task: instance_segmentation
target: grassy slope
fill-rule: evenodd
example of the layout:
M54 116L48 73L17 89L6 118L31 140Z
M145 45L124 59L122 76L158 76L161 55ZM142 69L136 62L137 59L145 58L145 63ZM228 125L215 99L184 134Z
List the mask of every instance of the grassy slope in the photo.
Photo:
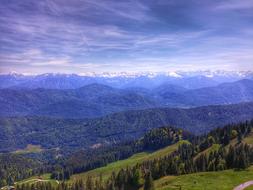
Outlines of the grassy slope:
M86 178L88 176L92 176L97 177L101 174L103 175L103 179L105 179L110 176L113 171L116 172L120 170L122 168L126 168L142 162L146 160L150 160L156 158L162 157L167 155L171 153L177 149L180 144L185 143L190 143L187 141L181 141L177 143L154 152L144 152L135 154L129 158L124 160L122 160L108 164L107 166L95 169L84 173L73 175L69 181L70 182L74 181L73 180ZM30 184L34 183L38 183L38 176L33 176L33 177L17 182L16 184L20 185L24 183L28 183ZM41 179L45 182L49 182L53 184L53 185L57 184L57 180L51 180L50 178L50 174L45 174L41 176Z
M144 152L136 154L127 159L111 163L104 167L99 168L83 173L75 175L74 174L71 178L71 181L74 180L87 177L88 176L97 176L97 177L101 174L102 174L104 179L106 179L114 170L114 172L118 172L121 168L126 168L130 166L134 166L135 164L140 163L146 160L153 160L151 159L162 157L167 155L171 153L176 150L180 143L190 143L187 141L181 141L175 144L159 150L152 153Z
M23 154L34 153L38 153L43 151L44 150L40 147L42 146L29 144L25 149L20 149L13 152L13 153L18 154Z
M167 147L152 153L143 152L141 153L136 154L131 157L127 159L111 163L104 167L99 168L83 173L75 175L72 176L70 181L71 181L89 176L98 176L102 174L105 180L114 170L114 172L118 172L121 168L125 168L129 166L132 166L138 163L142 162L146 160L150 160L156 158L162 157L172 152L177 149L178 145L181 143L189 143L186 141L182 141L178 143ZM211 152L211 151L218 150L220 146L219 144L214 144L213 146L202 152L207 154ZM250 144L253 144L253 132L252 134L245 138L243 141Z
M174 188L179 189L176 185L180 184L182 181L182 185L191 185L193 186L189 186L191 190L198 189L202 190L208 183L210 187L206 187L207 190L212 189L226 190L228 188L236 186L239 183L249 180L253 180L253 167L251 167L249 171L245 171L237 172L230 170L231 171L212 172L200 173L187 175L177 176L178 177L173 176L169 176L159 179L156 183L158 190L169 190ZM71 182L74 180L84 178L88 176L98 176L102 174L105 180L113 171L118 172L121 168L125 168L129 166L133 166L137 163L140 163L146 160L150 160L156 158L162 157L172 152L177 149L178 145L182 143L189 143L186 141L182 141L178 143L167 147L152 153L146 152L139 153L134 155L127 159L111 163L104 167L98 168L84 173L78 174L72 176L69 182ZM18 182L18 184L25 183L32 183L36 181L37 177L33 177L28 179ZM253 133L252 133L242 141L251 144L253 144ZM219 147L218 143L213 145L213 146L206 150L201 153L208 153L213 150L217 150ZM58 182L49 179L49 173L42 176L42 180L48 180L54 184ZM220 183L227 184L220 187L221 189L213 187ZM196 184L190 184L195 182L193 179L199 179ZM253 190L250 186L247 190ZM167 183L169 185L162 186ZM217 180L214 179L217 177ZM187 190L187 188L184 189Z
M39 180L38 176L33 176L33 177L17 182L16 184L20 185L24 184L29 183L29 184L38 183L38 178ZM55 180L51 180L50 178L50 174L45 174L41 176L40 175L40 180L42 180L44 182L49 182L53 184L54 185L58 184L57 183L57 181Z
M250 144L252 144L253 146L253 132L251 132L250 135L243 139L244 142Z
M217 172L207 172L191 174L178 176L168 176L155 181L156 190L176 190L180 189L180 185L182 190L231 190L236 186L244 182L251 180L253 180L253 165L252 167L245 171L239 171L229 170Z
M253 145L253 133L252 131L249 135L242 140L243 142L248 144ZM235 139L234 139L229 143L232 145L236 145L234 144L238 143L238 141L236 137ZM227 149L229 146L230 145L227 145Z
M246 190L253 190L253 186L250 186L250 187L243 189Z
M205 154L209 155L211 152L219 150L219 149L221 145L217 144L213 144L212 146L201 152L196 156L193 158L195 159L199 157L200 155Z
M248 186L250 187L243 189L246 190L253 190L253 186Z
M176 190L180 189L180 185L182 186L182 190L232 190L236 186L242 183L253 179L253 166L248 169L250 170L242 171L237 171L231 170L216 172L206 172L186 175L178 176L168 176L160 179L155 182L157 190ZM243 139L244 142L253 145L253 132L249 136ZM203 153L208 153L213 150L217 150L220 145L214 144L213 146L202 152ZM235 144L237 141L236 139L231 142L231 144ZM245 189L249 190L253 190L252 186Z

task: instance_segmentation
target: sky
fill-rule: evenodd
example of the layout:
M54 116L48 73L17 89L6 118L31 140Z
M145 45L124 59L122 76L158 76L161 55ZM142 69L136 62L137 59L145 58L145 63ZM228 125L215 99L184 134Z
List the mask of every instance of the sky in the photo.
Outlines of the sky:
M56 73L117 72L157 72L178 71L213 70L253 71L253 0L70 0L0 0L0 73L14 72L35 74L52 72Z

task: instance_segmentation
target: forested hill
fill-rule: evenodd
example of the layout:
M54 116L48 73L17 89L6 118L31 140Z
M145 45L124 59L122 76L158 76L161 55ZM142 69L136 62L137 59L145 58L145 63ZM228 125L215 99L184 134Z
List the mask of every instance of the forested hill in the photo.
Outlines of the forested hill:
M253 80L246 79L230 83L226 83L216 86L197 89L188 89L180 86L169 84L164 84L156 88L152 89L135 88L119 89L100 84L92 84L76 89L67 89L63 90L51 89L25 89L21 88L9 89L0 89L0 116L4 116L8 117L13 116L41 116L50 117L73 118L90 118L101 117L113 113L131 110L147 109L161 107L181 107L186 108L199 106L214 105L236 104L243 102L253 101Z
M171 127L165 127L151 130L138 140L124 144L119 144L105 148L101 148L95 149L93 153L82 152L75 154L64 162L60 162L54 167L44 167L32 168L30 175L46 172L51 172L51 179L59 180L61 185L56 184L59 189L64 189L68 190L72 189L79 190L83 189L92 190L96 189L137 190L142 187L148 185L149 180L158 179L165 176L171 175L175 176L185 174L210 171L220 171L228 169L233 169L240 170L247 169L253 162L252 132L253 124L253 120L216 129L205 135L198 136L194 136L185 131ZM153 150L151 157L139 161L128 166L126 165L121 166L120 164L128 161L128 159L117 162L117 171L111 171L104 176L104 173L99 173L99 170L93 170L93 175L85 175L85 173L80 174L80 178L74 180L71 175L98 167L103 166L108 169L107 163L128 157L138 152L147 151ZM20 168L16 171L8 171L5 167L2 171L6 170L6 172L0 174L6 178L8 183L13 185L16 180L30 174L26 173L20 173ZM36 183L36 189L45 189L45 184L48 190L55 190L55 186L49 183ZM18 190L33 189L29 187L29 178L24 186L22 182L16 184ZM21 169L27 162L21 163ZM14 180L8 180L10 175ZM15 159L23 159L20 157L15 157ZM247 144L249 139L251 139L250 144ZM166 147L163 149L159 148Z
M39 145L44 149L55 148L70 148L74 150L77 149L110 144L118 142L123 142L127 140L132 140L140 137L147 131L153 128L157 128L163 126L173 126L185 129L196 134L205 133L214 128L223 126L230 123L236 123L242 121L253 119L253 103L243 103L239 104L222 106L208 106L189 109L177 109L165 108L131 111L123 112L110 115L100 118L87 120L61 119L38 117L24 117L2 118L0 120L0 151L12 151L25 148L28 144Z

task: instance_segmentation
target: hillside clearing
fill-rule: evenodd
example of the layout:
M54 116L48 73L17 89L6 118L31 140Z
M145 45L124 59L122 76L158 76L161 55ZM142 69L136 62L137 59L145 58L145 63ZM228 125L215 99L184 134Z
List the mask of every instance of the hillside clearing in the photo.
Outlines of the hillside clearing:
M45 182L49 182L53 185L55 185L59 184L59 181L50 179L50 174L45 174L41 176L34 176L30 178L17 182L16 185L29 184L33 184L41 182L43 183Z
M155 181L156 190L178 190L181 186L181 190L231 190L242 183L249 181L253 179L253 166L248 169L249 170L239 171L230 170L215 172L207 172L191 174L178 176L168 176ZM253 188L252 187L248 187L249 190Z
M13 153L18 154L22 154L35 153L39 153L43 151L43 150L40 145L35 145L29 144L25 147L27 148L21 149L19 149L13 152Z
M112 172L118 172L120 169L129 167L133 166L138 163L140 163L147 160L151 160L157 158L165 156L171 153L177 149L180 144L185 143L190 143L187 141L181 141L173 145L171 145L157 151L151 153L147 152L144 152L135 154L127 159L111 163L106 166L89 171L84 173L73 175L70 180L71 181L77 180L80 179L85 178L88 176L92 176L96 177L100 176L101 173L104 179L106 179L109 177Z

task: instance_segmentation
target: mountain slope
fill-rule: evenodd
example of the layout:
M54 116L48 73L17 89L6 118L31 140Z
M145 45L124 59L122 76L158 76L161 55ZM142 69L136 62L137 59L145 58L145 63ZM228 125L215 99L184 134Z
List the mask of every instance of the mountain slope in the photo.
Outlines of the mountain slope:
M0 151L13 151L25 148L28 144L41 145L43 149L62 147L71 147L72 149L85 148L98 144L102 144L102 145L131 140L141 137L145 132L153 128L170 125L184 129L197 134L207 132L214 128L222 126L226 124L248 120L253 118L253 103L245 103L241 104L220 106L210 106L187 109L175 109L167 108L140 110L131 111L112 114L101 118L85 120L75 119L58 119L39 117L25 117L3 118L0 119Z
M135 88L119 89L100 84L92 84L76 89L61 90L45 89L0 89L0 116L21 116L30 115L71 118L91 118L103 116L112 113L123 111L141 109L160 107L191 107L207 105L231 104L249 101L253 101L253 80L243 80L232 83L225 83L214 87L202 88L193 90L189 90L182 87L168 84L164 84L157 88L150 90L139 88Z
M155 181L155 184L156 190L170 190L179 189L181 186L181 189L188 190L201 190L205 189L206 190L210 190L217 189L217 183L219 188L219 190L231 190L238 185L247 181L252 180L253 171L253 167L250 167L250 169L245 171L241 171L229 170L214 172L205 172L190 174L179 176L167 176L162 178Z
M143 163L142 162L151 160L166 156L177 150L178 146L181 144L186 143L183 141L181 141L177 143L153 152L143 152L135 154L130 157L126 159L117 161L109 164L105 166L79 174L71 176L71 181L74 181L80 179L85 178L88 176L96 177L99 178L99 175L102 174L105 180L106 179L113 173L111 172L115 172L117 173L121 168L125 169L128 167L132 167L139 163Z
M163 105L178 106L188 107L197 106L210 105L229 104L238 103L242 102L253 101L253 80L246 79L230 83L224 83L217 86L202 88L192 90L182 89L178 89L170 90L169 91L170 87L165 88L163 91L153 91L153 95L154 94L161 99Z
M112 146L98 148L94 150L80 151L55 163L57 167L51 169L53 179L60 180L64 180L69 186L78 181L79 184L91 177L94 179L100 179L101 186L108 184L107 179L115 181L118 190L122 184L127 185L129 181L123 179L138 179L136 183L131 183L130 186L134 189L140 189L147 181L147 173L156 180L156 189L172 189L180 187L187 189L202 189L205 185L209 184L208 189L216 188L218 183L222 181L226 183L219 186L222 189L227 190L239 184L249 180L249 178L252 174L252 167L248 168L253 162L253 147L242 142L248 138L252 138L253 121L240 123L213 130L207 134L199 136L192 136L189 132L171 127L164 127L157 129L151 130L139 139L128 143L123 143ZM28 183L36 178L32 178L17 183ZM67 174L70 170L74 175L70 178ZM59 171L63 173L60 175L68 176L68 178L60 177ZM15 180L25 178L25 175L18 179L16 175ZM238 170L225 170L228 169L240 169L240 173ZM41 181L44 182L55 182L55 180L50 181ZM109 186L104 189L111 189ZM154 145L159 145L155 149ZM216 171L211 173L206 171ZM233 141L237 141L236 145ZM229 149L225 148L229 145ZM194 172L202 172L201 174ZM207 177L209 181L206 183ZM103 163L100 166L99 162ZM37 174L38 171L33 174Z
M252 101L253 99L253 81L251 80L246 79L231 83L226 83L213 87L199 89L195 90L187 91L183 98L185 103L196 106L203 105L224 104L238 103L241 102Z
M183 175L197 172L216 171L221 171L227 169L237 169L244 170L250 166L253 162L253 154L252 156L253 147L249 145L242 143L239 137L243 138L248 136L252 130L253 124L252 122L247 122L234 125L230 125L223 128L214 130L208 134L191 139L189 143L180 145L177 150L171 154L164 157L157 157L152 161L136 164L134 167L128 168L112 175L115 176L115 183L119 190L123 183L124 185L128 185L128 181L123 181L120 179L130 179L121 177L124 176L136 176L132 174L138 174L139 183L135 183L135 185L130 184L130 187L145 187L145 184L150 184L151 179L158 179L167 175ZM203 189L204 184L208 185L207 182L194 177L195 174L191 174L193 180L188 181L190 177L185 182L190 184L183 183L179 180L177 184L174 184L169 188L169 183L162 183L169 189L172 188L181 189L180 185L184 185L183 188L190 189ZM203 153L203 151L207 150L215 144L221 145L218 149L214 149L209 155L202 155L195 159L196 156ZM225 146L237 139L238 141L236 145L231 145L228 151L226 151ZM228 189L231 184L230 182L221 185L222 189ZM141 175L145 180L144 184L141 182L141 178ZM234 180L238 182L238 173ZM217 175L209 178L211 179L215 177L218 183ZM213 187L217 187L217 184L215 184L211 183ZM224 181L228 180L230 178L226 177ZM198 181L203 184L200 187ZM253 174L247 173L248 177ZM147 179L147 173L149 176Z
M1 106L0 115L3 116L35 115L56 117L77 118L85 118L96 117L115 112L136 109L155 107L156 103L147 97L137 93L126 90L122 90L99 84L91 84L84 87L76 89L68 90L35 89L34 90L26 89L0 89L0 108Z

